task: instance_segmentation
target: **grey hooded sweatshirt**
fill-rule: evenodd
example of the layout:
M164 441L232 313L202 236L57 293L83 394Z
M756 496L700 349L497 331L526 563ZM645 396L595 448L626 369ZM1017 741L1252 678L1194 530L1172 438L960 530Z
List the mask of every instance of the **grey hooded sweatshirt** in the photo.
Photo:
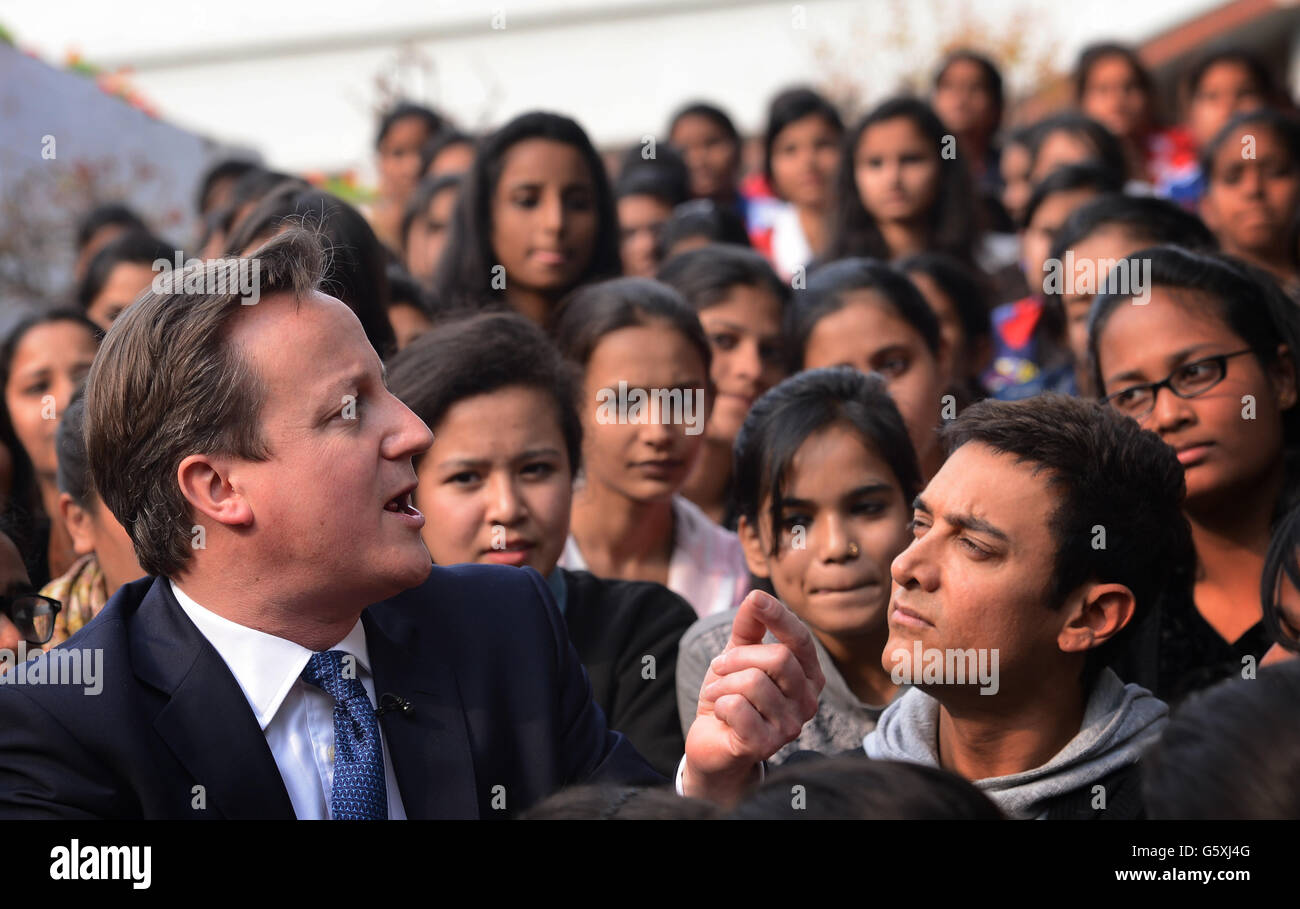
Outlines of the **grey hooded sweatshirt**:
M1087 787L1118 769L1133 764L1158 737L1168 721L1168 707L1140 685L1125 684L1109 667L1100 672L1086 706L1080 731L1059 753L1042 766L1016 774L972 781L1010 817L1039 818L1046 812L1046 803L1060 796ZM938 740L939 702L919 688L912 688L889 705L881 716L875 729L864 737L864 748L869 758L908 761L938 768Z

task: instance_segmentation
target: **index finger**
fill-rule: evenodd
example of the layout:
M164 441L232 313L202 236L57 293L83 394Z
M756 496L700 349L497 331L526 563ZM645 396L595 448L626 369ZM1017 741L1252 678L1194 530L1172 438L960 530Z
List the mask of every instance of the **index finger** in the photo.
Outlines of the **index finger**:
M771 631L778 641L787 647L798 662L805 676L821 687L825 682L811 634L799 619L779 600L759 590L750 591L742 603L732 626L732 635L725 650L745 645L761 643L767 631Z

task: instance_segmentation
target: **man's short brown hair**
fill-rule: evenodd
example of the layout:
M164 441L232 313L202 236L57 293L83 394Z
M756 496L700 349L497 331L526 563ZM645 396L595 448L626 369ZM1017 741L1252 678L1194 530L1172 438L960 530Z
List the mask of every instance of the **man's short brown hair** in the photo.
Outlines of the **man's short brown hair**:
M266 392L258 376L231 340L231 325L245 303L237 282L229 279L232 259L216 260L172 274L169 294L152 290L122 313L105 338L86 382L86 448L93 481L105 504L131 536L139 565L150 575L173 576L182 572L194 550L192 511L177 482L178 465L188 455L198 453L264 461L272 454L261 435L260 418ZM293 228L267 242L239 264L256 276L258 302L275 293L291 293L297 301L318 288L324 268L324 252L314 233ZM217 293L184 293L184 287L197 285Z

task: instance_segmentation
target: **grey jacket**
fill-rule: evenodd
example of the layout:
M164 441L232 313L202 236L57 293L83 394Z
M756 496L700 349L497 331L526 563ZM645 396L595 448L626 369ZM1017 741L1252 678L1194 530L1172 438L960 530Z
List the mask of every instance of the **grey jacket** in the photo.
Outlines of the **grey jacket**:
M1110 669L1104 669L1095 683L1086 706L1080 731L1058 754L1042 766L1021 773L974 781L1007 815L1034 819L1045 813L1047 803L1060 796L1088 787L1120 768L1136 763L1143 752L1157 739L1168 721L1168 707L1140 685L1126 684ZM937 729L940 703L918 688L909 689L884 711L875 729L864 738L863 746L868 758L902 760L938 767Z

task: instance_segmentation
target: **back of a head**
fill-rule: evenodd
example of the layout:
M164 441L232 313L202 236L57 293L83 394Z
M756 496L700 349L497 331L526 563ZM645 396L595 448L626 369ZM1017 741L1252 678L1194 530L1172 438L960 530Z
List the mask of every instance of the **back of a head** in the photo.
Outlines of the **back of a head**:
M650 788L607 783L570 787L550 796L520 817L525 820L706 820L716 818L720 811L710 802L679 796L669 787Z
M857 754L832 758L801 761L785 765L726 816L733 820L999 820L1005 818L994 803L971 783L947 771L918 764L883 760L869 760Z
M1143 799L1149 818L1237 820L1294 819L1300 816L1300 716L1300 658L1260 669L1256 678L1228 680L1189 697L1174 714L1157 744L1142 758Z
M986 400L972 405L940 431L949 453L971 442L1011 456L1044 476L1058 503L1049 522L1056 547L1051 605L1056 608L1072 592L1087 582L1124 584L1135 596L1136 612L1124 630L1088 654L1087 682L1123 648L1123 643L1162 596L1180 596L1189 601L1196 560L1190 528L1182 510L1185 493L1184 471L1174 452L1156 433L1140 428L1135 421L1097 402L1050 393L1015 402ZM1104 546L1096 546L1099 526L1104 532Z

